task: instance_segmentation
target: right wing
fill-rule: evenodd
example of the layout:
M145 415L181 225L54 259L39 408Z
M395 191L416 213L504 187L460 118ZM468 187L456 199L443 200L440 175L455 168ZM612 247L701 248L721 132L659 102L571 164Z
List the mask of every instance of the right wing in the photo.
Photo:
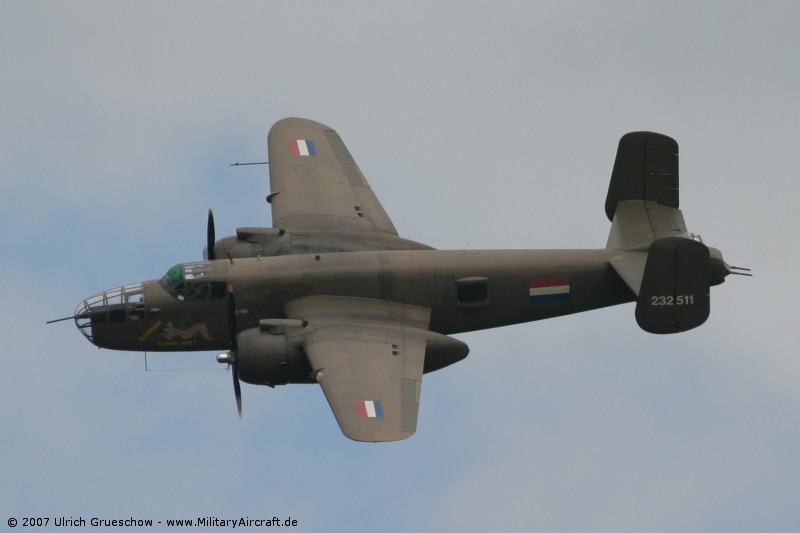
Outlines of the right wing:
M437 340L441 335L428 331L430 309L387 301L333 296L311 296L288 302L286 316L307 322L311 331L306 334L303 345L314 375L321 387L343 433L350 439L370 442L391 441L409 438L416 429L426 349L429 340Z
M273 227L289 230L301 230L323 231L336 230L374 233L397 236L396 229L338 134L330 127L310 120L299 118L286 118L274 124L268 135L268 145L271 193L269 197L272 211Z
M343 433L352 440L372 442L400 440L411 436L416 430L426 343L425 337L396 328L354 327L338 326L310 335L304 346L319 383Z

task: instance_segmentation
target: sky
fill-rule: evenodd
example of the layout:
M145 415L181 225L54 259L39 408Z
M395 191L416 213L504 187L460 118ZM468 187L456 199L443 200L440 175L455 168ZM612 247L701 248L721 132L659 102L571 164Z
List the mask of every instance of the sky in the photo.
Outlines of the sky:
M612 1L376 2L9 2L0 3L0 225L5 367L0 376L0 525L11 517L192 518L294 518L300 531L502 530L507 531L797 531L800 521L800 362L796 341L799 169L795 159L800 135L800 3L787 1ZM215 209L217 236L230 235L240 226L270 226L267 171L263 166L231 168L234 161L264 161L268 127L288 115L328 123L339 132L403 237L444 249L603 248L609 229L603 205L618 139L628 131L651 130L673 136L680 144L681 204L688 226L734 265L753 268L754 278L734 277L712 290L712 315L703 327L677 336L652 336L637 328L632 304L551 320L457 336L472 348L468 359L424 378L418 431L410 440L365 445L344 438L317 386L243 387L244 418L237 418L230 378L209 353L149 356L147 372L142 354L97 350L67 322L45 325L46 320L69 316L84 297L127 283L159 277L174 263L201 259L207 208Z

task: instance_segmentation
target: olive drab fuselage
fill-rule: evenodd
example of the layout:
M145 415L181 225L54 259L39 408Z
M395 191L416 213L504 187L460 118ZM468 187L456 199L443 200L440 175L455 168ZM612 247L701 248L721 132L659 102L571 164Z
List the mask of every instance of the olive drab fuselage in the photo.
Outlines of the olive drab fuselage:
M545 319L636 301L635 320L644 331L661 334L682 332L703 325L710 313L710 288L738 269L725 264L719 251L706 246L697 235L689 233L678 205L678 144L670 137L650 132L633 132L620 139L604 209L612 227L605 248L585 250L483 250L441 251L400 236L338 134L327 126L307 119L291 118L276 122L268 136L272 228L238 228L236 235L216 240L212 212L208 220L205 260L174 265L159 279L130 284L94 295L80 303L73 317L80 331L97 347L144 352L228 350L216 359L230 366L237 406L241 417L241 382L273 386L290 383L319 383L344 435L358 441L387 441L408 438L416 430L423 373L441 369L468 356L469 346L449 335Z

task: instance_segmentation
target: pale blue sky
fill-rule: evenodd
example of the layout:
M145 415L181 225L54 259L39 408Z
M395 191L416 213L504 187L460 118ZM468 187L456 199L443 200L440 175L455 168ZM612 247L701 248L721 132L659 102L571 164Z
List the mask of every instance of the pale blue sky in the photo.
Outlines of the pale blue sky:
M505 530L510 531L795 531L800 523L800 366L795 339L798 197L800 7L794 2L488 2L466 6L463 2L238 2L9 2L0 5L0 159L5 368L1 375L0 516L81 516L166 518L292 516L305 531ZM94 349L69 322L45 327L44 320L69 315L82 298L117 285L162 275L172 264L201 258L207 208L215 208L218 236L233 234L236 227L269 225L265 167L229 168L230 162L264 160L268 127L285 116L303 116L337 128L402 235L441 248L575 248L604 246L608 228L603 206L617 141L627 131L648 129L674 136L681 146L681 203L689 228L723 251L728 262L755 269L754 279L735 278L712 290L712 314L703 328L678 336L651 336L637 329L632 305L549 321L459 336L472 347L466 361L425 377L418 433L405 442L376 445L355 444L342 436L320 390L315 386L243 387L245 418L237 419L229 376L224 372L144 373L142 355ZM215 354L198 352L176 362L209 366Z

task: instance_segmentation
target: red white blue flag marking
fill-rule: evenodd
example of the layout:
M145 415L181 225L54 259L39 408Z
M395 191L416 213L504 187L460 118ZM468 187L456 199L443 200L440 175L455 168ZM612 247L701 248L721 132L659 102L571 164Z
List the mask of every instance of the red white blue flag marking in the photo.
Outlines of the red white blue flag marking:
M529 299L531 303L555 301L569 300L570 296L570 285L569 278L555 278L551 279L530 280Z
M359 414L360 417L371 418L383 418L383 412L382 405L380 401L369 401L361 400L357 402Z
M290 147L291 151L294 156L316 156L316 149L313 141L309 139L299 139L297 140L290 140Z

